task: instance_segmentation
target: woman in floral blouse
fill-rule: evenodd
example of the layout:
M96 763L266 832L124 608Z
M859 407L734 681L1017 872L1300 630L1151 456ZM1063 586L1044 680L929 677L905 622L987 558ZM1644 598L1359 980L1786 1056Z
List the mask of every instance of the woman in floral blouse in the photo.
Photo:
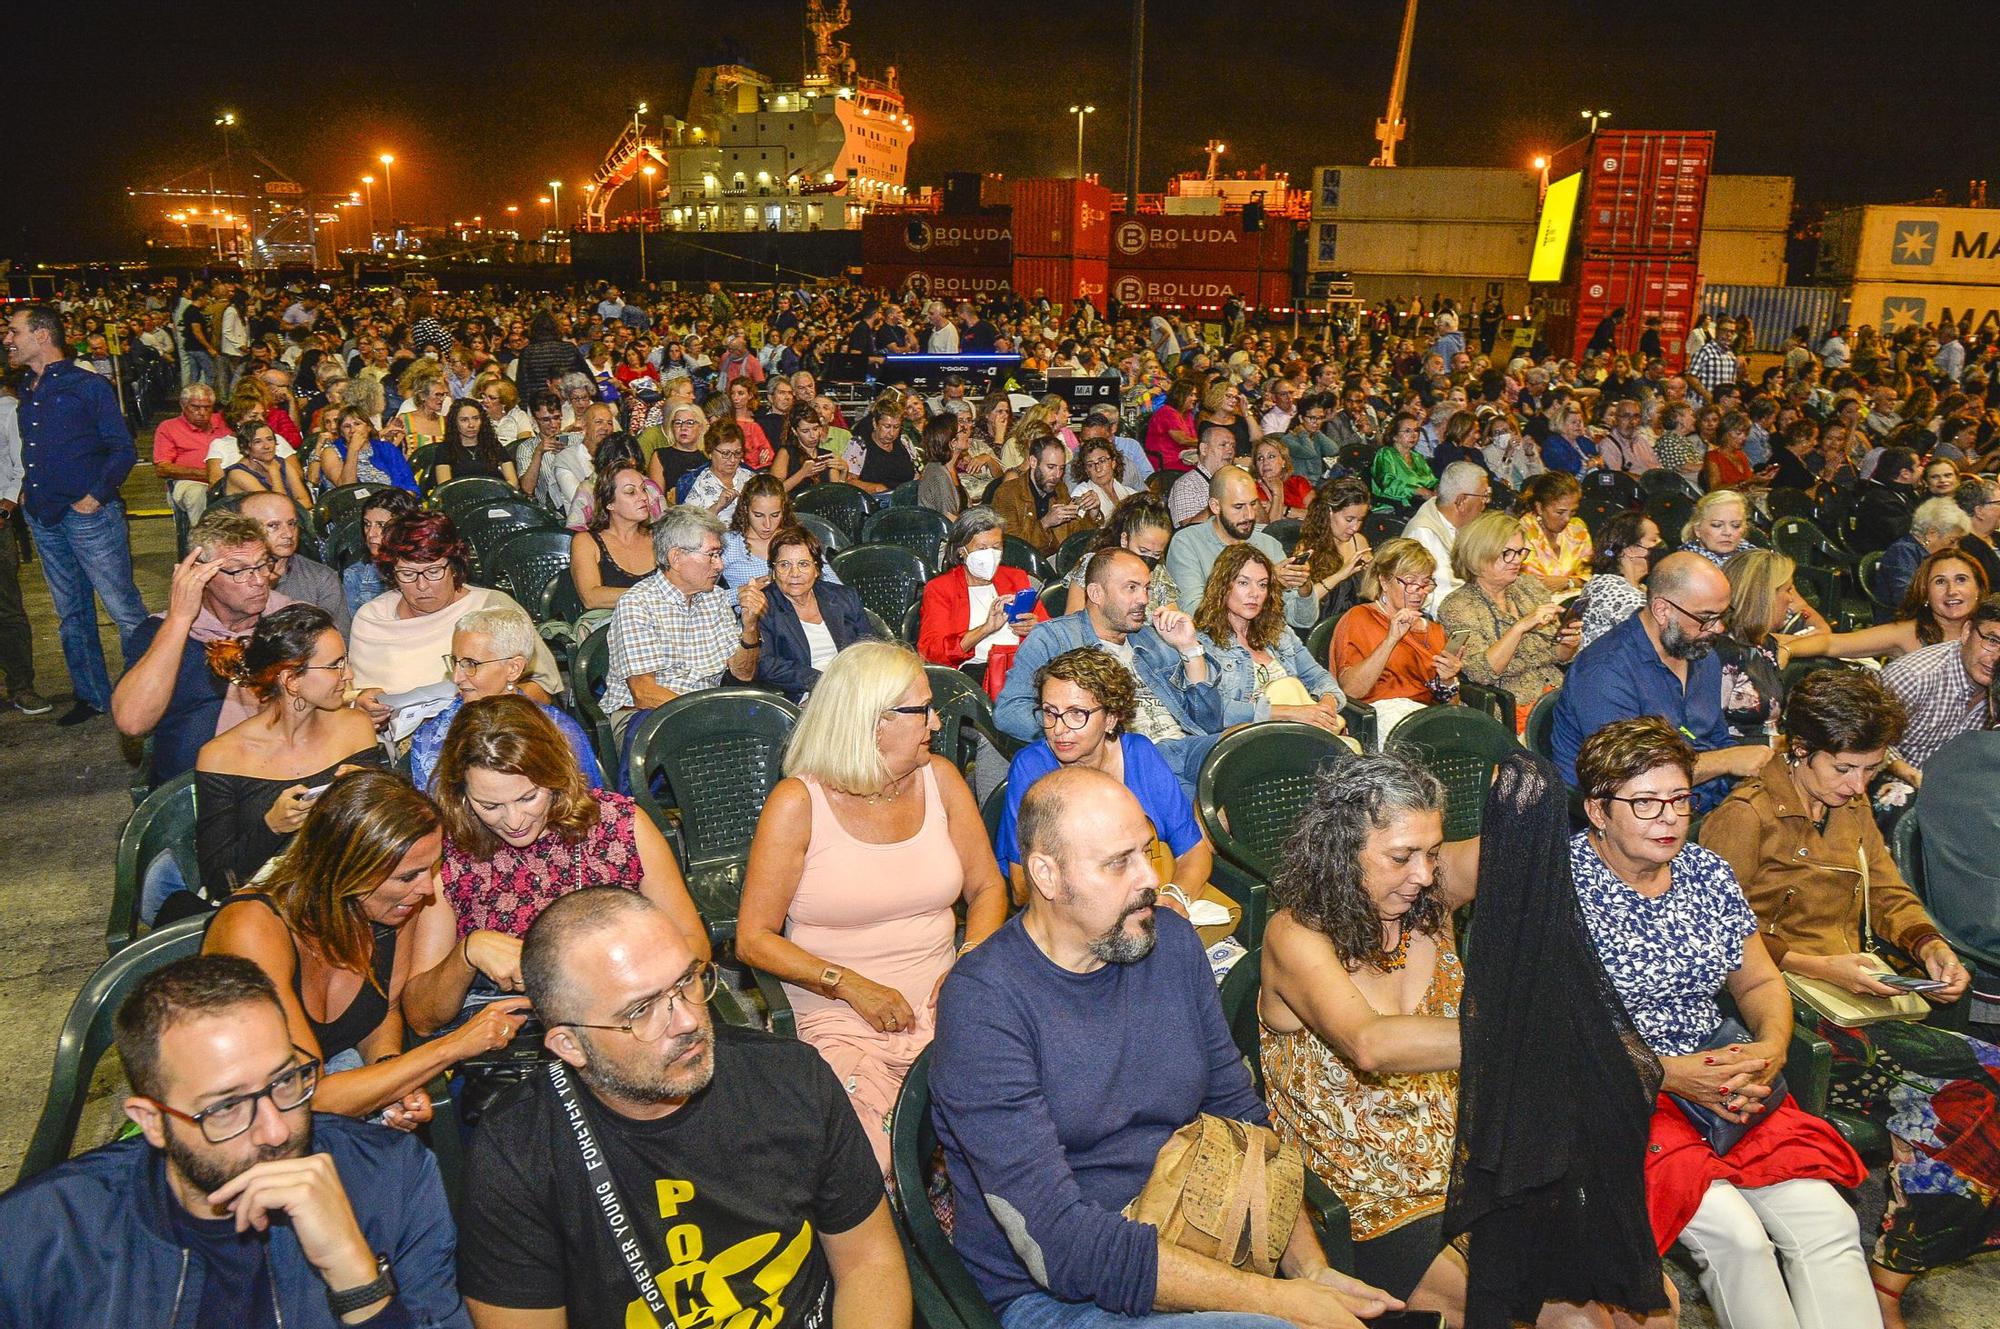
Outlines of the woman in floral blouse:
M1576 514L1582 493L1579 481L1567 472L1551 471L1529 478L1521 492L1522 514L1518 519L1529 550L1521 568L1524 575L1537 579L1553 593L1558 594L1582 587L1589 574L1594 551L1590 531Z

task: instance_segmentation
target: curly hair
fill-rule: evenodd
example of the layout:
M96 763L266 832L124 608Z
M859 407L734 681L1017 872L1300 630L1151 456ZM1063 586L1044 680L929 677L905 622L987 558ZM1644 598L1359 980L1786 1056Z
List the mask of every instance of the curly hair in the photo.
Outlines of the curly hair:
M1227 597L1244 565L1253 561L1262 566L1268 578L1265 603L1248 626L1245 635L1246 643L1254 649L1267 649L1276 644L1285 626L1282 591L1277 582L1276 568L1268 555L1247 541L1229 545L1218 556L1206 582L1201 601L1194 615L1194 627L1225 647L1235 642L1227 607Z
M469 574L469 547L459 535L451 518L444 513L418 510L397 518L382 538L374 561L385 585L393 587L396 565L400 562L422 565L444 560L449 565L454 585L463 586Z
M1345 556L1335 543L1332 533L1333 515L1350 507L1372 508L1373 498L1364 481L1354 477L1339 477L1322 481L1318 486L1302 520L1298 548L1309 552L1308 575L1315 583L1333 575L1344 566Z
M1396 814L1445 811L1445 787L1413 754L1394 749L1350 756L1321 771L1271 882L1273 901L1303 925L1327 937L1348 971L1387 959L1381 940L1382 920L1366 889L1362 859L1371 832L1387 829ZM1441 867L1401 919L1405 930L1438 938L1446 924Z
M782 480L767 473L754 474L744 483L732 513L729 530L748 537L751 502L756 499L776 497L781 503L780 526L795 525L789 493L784 488Z
M1038 700L1046 682L1053 679L1067 682L1092 695L1109 717L1108 733L1116 733L1129 723L1136 710L1137 692L1133 675L1111 655L1094 647L1072 649L1054 657L1036 671L1034 680L1035 694Z

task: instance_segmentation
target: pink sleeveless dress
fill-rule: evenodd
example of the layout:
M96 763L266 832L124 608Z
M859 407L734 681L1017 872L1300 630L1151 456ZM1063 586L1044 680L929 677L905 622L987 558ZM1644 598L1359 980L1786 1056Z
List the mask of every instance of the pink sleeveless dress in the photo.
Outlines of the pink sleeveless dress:
M935 1033L933 990L955 959L953 906L963 892L963 868L951 839L936 776L928 766L923 771L924 818L916 835L897 843L875 844L859 840L841 826L822 787L810 778L801 779L809 792L812 822L802 874L788 914L786 936L809 953L900 992L916 1016L915 1027L896 1032L877 1031L848 1004L787 983L784 988L795 1012L799 1036L817 1049L843 1083L885 1176L890 1172L888 1121L906 1073Z

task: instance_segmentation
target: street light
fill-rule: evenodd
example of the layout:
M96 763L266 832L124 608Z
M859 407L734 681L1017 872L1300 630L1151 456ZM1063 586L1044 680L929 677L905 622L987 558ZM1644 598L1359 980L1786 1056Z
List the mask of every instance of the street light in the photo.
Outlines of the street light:
M1600 120L1610 118L1612 113L1608 110L1597 110L1585 109L1580 112L1580 116L1590 121L1590 133L1596 134Z
M378 159L384 168L385 206L389 216L392 238L392 242L397 230L394 216L393 189L391 171L395 158L393 154L383 153Z
M548 209L552 199L547 195L538 196L537 202L544 208L543 217L544 224L543 231L545 237L550 229L550 219Z
M561 228L560 203L561 181L552 179L549 184L553 202L553 226L558 232Z
M649 215L654 209L654 197L653 190L657 167L649 162L640 169L645 181L646 204L640 218L640 239L639 243L640 257L640 280L642 287L647 279L647 231L649 224Z
M1077 117L1076 175L1080 181L1083 177L1083 141L1085 117L1089 114L1095 113L1095 105L1072 105L1068 108L1070 113Z
M376 228L372 197L372 186L375 178L369 174L365 174L360 178L366 191L366 212L369 235L368 249L372 252L374 247Z

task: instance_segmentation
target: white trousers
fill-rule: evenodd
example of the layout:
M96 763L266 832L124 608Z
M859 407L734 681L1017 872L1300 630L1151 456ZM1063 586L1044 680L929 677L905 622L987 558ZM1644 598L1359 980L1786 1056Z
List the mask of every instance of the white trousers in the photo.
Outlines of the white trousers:
M172 504L184 513L190 525L198 523L206 510L209 487L208 483L189 480L170 481L170 496Z
M1713 1182L1680 1239L1698 1261L1701 1285L1722 1329L1880 1329L1881 1319L1860 1241L1857 1215L1829 1182L1798 1178L1760 1188L1740 1189L1722 1181Z

